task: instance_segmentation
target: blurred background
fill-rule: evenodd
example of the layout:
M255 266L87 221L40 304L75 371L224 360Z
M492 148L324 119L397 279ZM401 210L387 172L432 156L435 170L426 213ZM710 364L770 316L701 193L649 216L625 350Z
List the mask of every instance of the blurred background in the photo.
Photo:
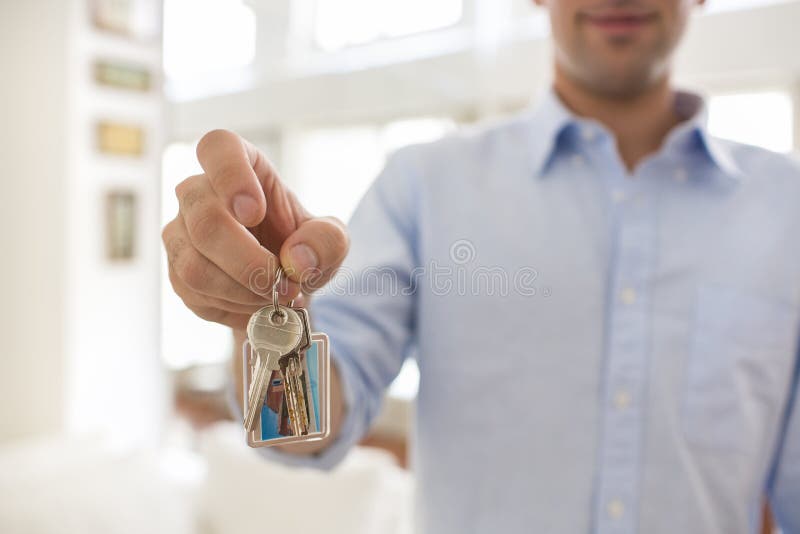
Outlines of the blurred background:
M433 140L464 125L512 114L532 104L549 83L551 64L546 15L525 0L0 0L0 159L3 169L0 232L0 529L3 533L100 532L228 533L269 525L295 532L408 532L414 479L407 452L418 373L410 360L387 395L384 411L372 433L339 469L326 475L263 463L244 443L237 423L230 422L223 395L233 343L228 329L196 319L170 290L159 230L177 212L174 185L199 170L193 151L198 139L211 128L228 128L243 134L267 154L310 211L347 219L389 153L403 145ZM677 62L678 82L709 97L711 131L718 135L786 153L800 148L800 1L709 0L694 20ZM298 517L280 511L307 508L306 501L321 513Z

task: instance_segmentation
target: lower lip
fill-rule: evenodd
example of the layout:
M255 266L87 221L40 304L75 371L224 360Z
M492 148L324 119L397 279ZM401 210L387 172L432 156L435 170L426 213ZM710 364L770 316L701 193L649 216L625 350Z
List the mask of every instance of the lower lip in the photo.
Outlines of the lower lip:
M587 21L591 25L607 32L617 34L622 34L634 32L646 26L652 22L652 17L646 16L632 16L630 17L606 17L602 18L596 17L587 17Z

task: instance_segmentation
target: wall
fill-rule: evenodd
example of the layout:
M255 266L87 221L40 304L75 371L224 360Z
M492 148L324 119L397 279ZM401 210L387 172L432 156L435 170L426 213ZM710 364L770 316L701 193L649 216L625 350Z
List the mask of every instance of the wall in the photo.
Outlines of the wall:
M64 237L65 149L66 124L64 80L67 51L67 33L61 21L66 17L67 7L61 0L39 0L22 2L0 2L0 96L2 124L0 131L0 161L2 165L2 189L0 193L0 300L0 440L35 433L55 431L60 427L63 384L63 330L62 317L64 273ZM26 42L24 55L20 53L20 42Z
M159 353L160 174L164 127L161 90L161 44L159 34L135 39L97 30L90 24L90 0L72 0L69 24L72 46L68 85L70 89L70 118L67 229L65 304L66 359L65 424L68 431L74 433L101 433L121 442L155 442L168 405L165 374ZM108 261L105 248L105 194L111 190L132 191L136 196L136 221L134 255L132 260ZM150 67L154 88L144 94L96 86L91 76L93 61L98 58L127 62ZM144 154L140 157L103 155L96 150L95 125L99 119L141 126L145 131ZM159 0L144 0L137 4L159 11Z
M160 68L160 40L140 45L118 36L97 32L90 25L88 0L27 0L23 2L0 1L0 74L2 192L0 196L0 232L0 295L0 440L60 431L97 433L127 442L155 441L166 406L164 375L159 356L159 177L163 128L160 86L149 95L129 95L94 87L91 68L95 57L135 60L153 66L157 85ZM105 224L104 195L109 189L122 187L138 194L136 258L131 261L112 265L105 257ZM96 154L95 125L98 118L140 122L148 126L147 153L141 160L118 159Z

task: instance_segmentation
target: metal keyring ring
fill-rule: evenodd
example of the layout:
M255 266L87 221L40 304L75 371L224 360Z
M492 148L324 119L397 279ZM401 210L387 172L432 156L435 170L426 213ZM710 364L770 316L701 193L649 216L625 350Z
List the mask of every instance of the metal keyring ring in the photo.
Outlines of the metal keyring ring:
M283 311L280 310L279 304L278 291L278 287L282 278L283 274L283 270L281 266L278 266L276 273L275 280L273 284L272 291L272 296L274 311L273 313L279 316L283 317Z

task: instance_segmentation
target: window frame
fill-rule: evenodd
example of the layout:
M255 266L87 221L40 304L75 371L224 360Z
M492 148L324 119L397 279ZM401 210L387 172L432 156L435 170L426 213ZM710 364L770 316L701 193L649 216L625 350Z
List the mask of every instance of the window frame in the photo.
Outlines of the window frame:
M331 49L326 49L319 41L317 33L317 14L321 0L294 0L295 4L304 2L311 6L304 9L305 13L308 17L308 28L307 34L309 51L321 54L332 54L343 51L368 47L382 43L389 42L447 31L471 23L472 17L467 20L467 14L474 14L473 1L467 0L461 0L461 15L455 22L451 24L393 35L386 33L384 29L378 29L376 37L363 42L350 43Z

